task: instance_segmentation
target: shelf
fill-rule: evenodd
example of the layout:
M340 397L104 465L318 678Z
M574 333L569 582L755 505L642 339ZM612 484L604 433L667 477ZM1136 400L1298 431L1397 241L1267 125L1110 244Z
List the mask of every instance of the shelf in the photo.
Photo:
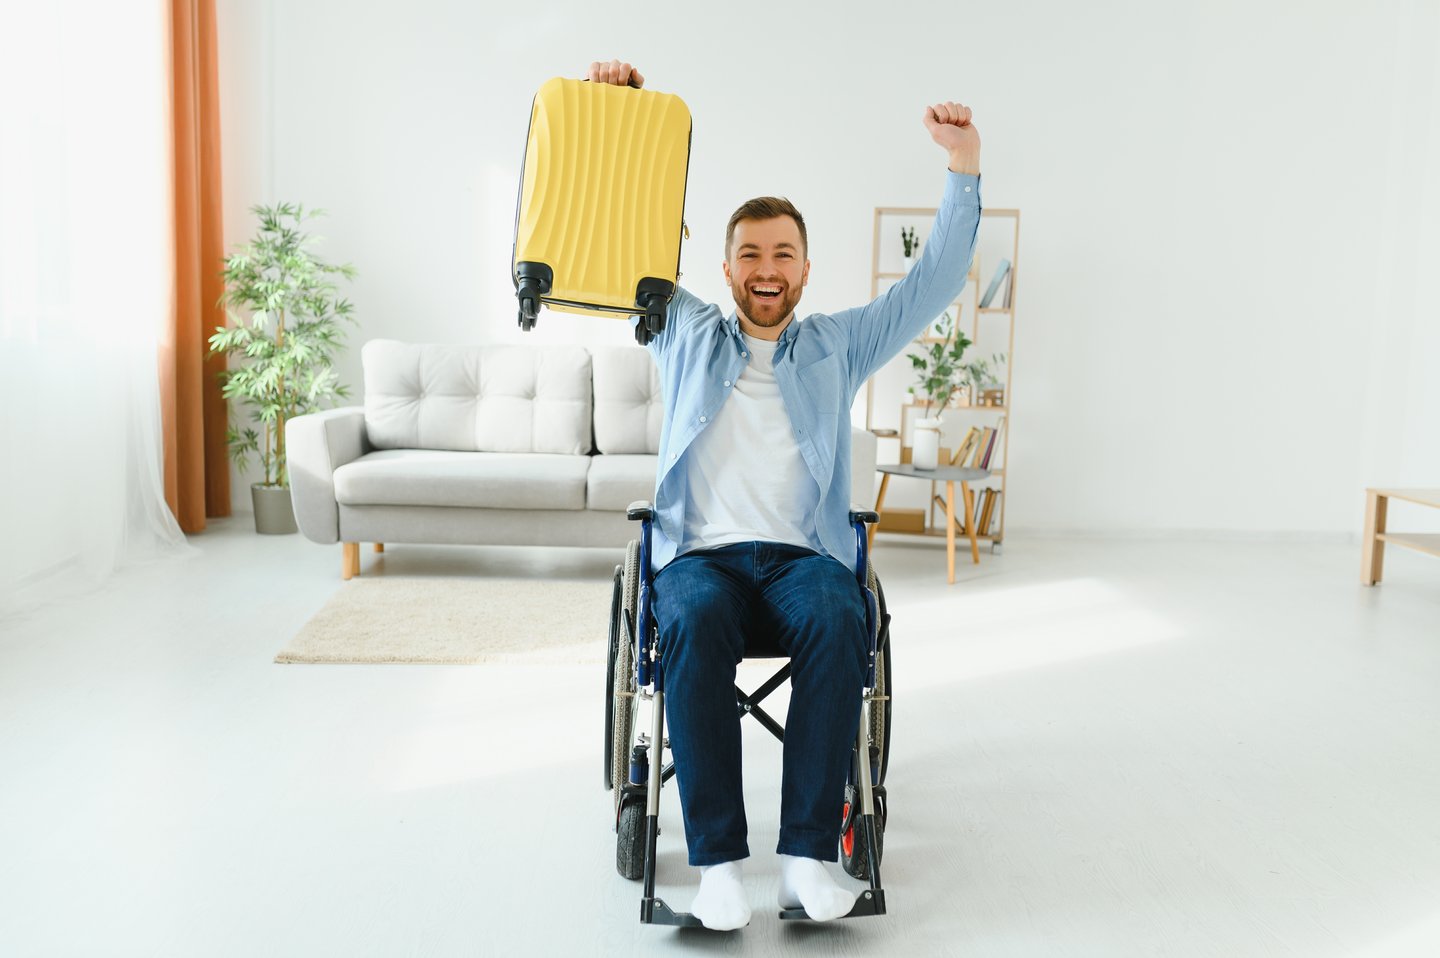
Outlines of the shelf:
M1375 538L1380 541L1412 549L1440 557L1440 534L1404 533L1385 532L1377 534Z
M958 406L917 401L901 392L900 430L875 428L876 377L866 380L865 423L879 439L895 439L904 460L910 451L901 434L916 415L944 418L947 433L1006 424L1004 435L992 452L992 462L1006 463L1009 441L1017 311L1014 302L1019 264L1019 209L986 208L981 211L981 230L974 257L967 272L965 287L947 309L975 345L976 355L980 350L1002 352L1006 358L1002 381L1004 403ZM907 220L918 226L920 220L935 217L936 207L891 206L874 208L871 295L876 298L910 273L895 270L900 249L893 244L895 227ZM1007 469L995 468L983 479L972 481L971 490L978 495L983 488L1001 494L995 518L997 535L976 537L997 545L1002 541L1009 496ZM981 308L980 302L1000 258L1008 259L1011 265L1005 293ZM936 335L933 325L924 329L906 350L912 355L930 351L945 340ZM926 532L883 529L886 534L946 536L943 504L940 523ZM887 372L886 388L889 392L891 378L899 382L899 368ZM977 401L981 391L967 387L965 397ZM933 504L927 506L926 520L933 518ZM991 324L990 313L1004 318ZM932 491L944 480L932 480ZM959 436L952 437L952 444L960 444ZM997 218L1009 222L992 223Z
M1008 412L1008 406L1002 405L965 405L961 406L947 405L944 409L945 413L961 411ZM919 402L902 403L902 408L933 408L932 404Z
M912 531L878 528L877 533L883 535L889 534L893 535L918 536L937 538L945 538L947 534L946 530L942 527L937 529L927 529L923 531ZM979 542L1002 541L999 537L991 535L978 535L974 538ZM956 535L957 543L964 541L968 542L968 535L957 528Z

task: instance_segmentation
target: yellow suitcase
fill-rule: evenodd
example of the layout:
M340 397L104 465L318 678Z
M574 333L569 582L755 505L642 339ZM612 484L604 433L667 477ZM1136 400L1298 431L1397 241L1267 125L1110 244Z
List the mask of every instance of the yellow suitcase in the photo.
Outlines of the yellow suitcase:
M689 107L676 95L558 77L543 84L534 99L519 192L512 264L522 330L534 327L540 304L560 311L621 317L642 316L635 335L642 344L664 328L666 308L677 287L691 131Z

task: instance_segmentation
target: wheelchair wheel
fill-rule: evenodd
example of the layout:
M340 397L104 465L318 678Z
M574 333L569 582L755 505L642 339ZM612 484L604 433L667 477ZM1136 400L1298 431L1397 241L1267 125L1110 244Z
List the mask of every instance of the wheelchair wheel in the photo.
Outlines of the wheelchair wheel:
M643 874L645 849L645 804L642 799L633 798L622 805L617 828L616 864L617 871L622 877L633 880L640 879Z
M878 748L878 761L873 763L877 770L872 784L879 785L884 783L887 772L890 748L892 693L891 649L887 634L880 649L876 669L876 695L878 700L872 704L870 715L870 739L872 748ZM875 592L882 622L886 613L886 604L882 587L872 568L867 570L868 587Z
M639 578L639 541L635 540L628 544L624 568L620 576L620 603L612 627L617 637L614 660L611 668L609 742L607 752L610 770L608 774L613 796L613 810L618 816L621 811L622 789L628 780L634 721L635 698L634 649L624 627L624 615L636 615Z
M620 622L620 614L623 598L623 566L617 566L614 573L608 635L607 664L604 678L605 686L603 761L603 772L604 790L612 790L615 712L615 667L623 632Z

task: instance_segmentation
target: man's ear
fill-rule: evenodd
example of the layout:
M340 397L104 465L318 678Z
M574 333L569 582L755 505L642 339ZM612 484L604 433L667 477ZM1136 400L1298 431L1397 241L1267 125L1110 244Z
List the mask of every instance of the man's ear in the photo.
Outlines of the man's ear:
M727 286L731 285L731 275L728 260L722 260L722 268L726 283Z
M802 287L808 284L808 276L811 264L808 258L805 262L804 268L802 274Z

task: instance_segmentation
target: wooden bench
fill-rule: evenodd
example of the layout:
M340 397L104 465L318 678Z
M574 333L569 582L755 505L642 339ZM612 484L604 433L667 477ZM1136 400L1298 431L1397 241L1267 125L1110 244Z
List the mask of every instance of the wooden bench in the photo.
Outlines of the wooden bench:
M1368 488L1367 501L1362 549L1361 583L1370 587L1379 582L1382 576L1385 544L1389 543L1414 549L1440 557L1440 534L1398 533L1387 532L1387 509L1390 498L1440 509L1440 489L1382 489Z

